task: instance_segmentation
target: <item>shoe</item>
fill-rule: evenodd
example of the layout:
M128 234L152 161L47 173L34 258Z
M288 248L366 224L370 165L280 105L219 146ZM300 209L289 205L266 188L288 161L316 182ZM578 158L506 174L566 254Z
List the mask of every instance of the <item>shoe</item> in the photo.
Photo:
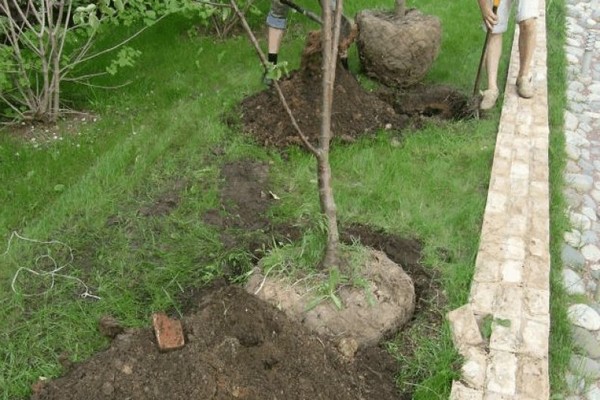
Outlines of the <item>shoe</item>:
M530 98L534 96L534 91L535 93L534 87L532 81L532 77L527 78L523 77L519 77L516 82L517 89L517 93L523 98Z
M499 91L496 89L489 89L482 92L482 100L480 104L480 109L483 110L488 110L494 107L499 95Z

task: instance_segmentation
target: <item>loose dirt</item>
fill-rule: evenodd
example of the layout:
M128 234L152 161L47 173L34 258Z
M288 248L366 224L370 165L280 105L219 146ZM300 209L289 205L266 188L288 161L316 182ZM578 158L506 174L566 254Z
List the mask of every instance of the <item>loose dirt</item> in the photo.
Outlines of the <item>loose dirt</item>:
M339 345L309 332L303 325L288 318L281 311L249 294L240 287L221 281L208 288L190 288L181 300L184 317L182 321L187 343L182 349L166 353L159 352L152 329L124 329L108 317L98 326L106 336L116 336L108 349L95 355L83 363L67 366L65 374L57 379L34 384L33 400L110 399L171 399L344 399L411 399L411 393L399 393L395 381L399 365L380 344L359 349L354 358L348 359L338 351ZM298 232L292 228L270 226L265 214L273 199L260 193L268 193L268 166L254 161L239 161L224 165L222 172L221 207L227 217L215 218L216 212L207 213L206 219L222 229L231 246L251 246L249 242L269 244L267 235L252 237L232 233L242 227L249 227L283 237L298 238ZM417 240L400 238L363 225L348 225L341 228L342 240L348 243L358 240L366 245L385 252L390 259L404 267L414 281L416 300L415 320L434 307L443 306L443 296L438 289L435 277L420 264L421 245ZM443 318L434 312L426 320L431 332L438 331ZM164 203L157 201L157 211L164 212ZM406 354L411 355L413 344L407 343ZM177 199L176 193L172 193L169 198ZM147 204L148 215L154 215ZM409 323L408 331L414 327Z

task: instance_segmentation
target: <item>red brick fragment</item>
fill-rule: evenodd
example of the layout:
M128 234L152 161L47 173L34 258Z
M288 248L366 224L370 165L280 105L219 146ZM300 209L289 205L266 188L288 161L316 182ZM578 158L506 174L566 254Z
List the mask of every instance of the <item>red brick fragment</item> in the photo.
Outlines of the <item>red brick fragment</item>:
M180 321L176 319L170 319L165 313L154 313L152 317L154 330L159 349L162 351L167 351L179 349L185 345L182 325Z

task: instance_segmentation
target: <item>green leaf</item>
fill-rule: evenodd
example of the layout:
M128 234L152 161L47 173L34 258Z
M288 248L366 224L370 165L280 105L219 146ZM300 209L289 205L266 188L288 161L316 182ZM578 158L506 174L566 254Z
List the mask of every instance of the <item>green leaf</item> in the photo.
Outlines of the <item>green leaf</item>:
M94 30L98 28L100 24L100 22L95 13L90 13L89 16L88 22L89 24Z
M122 12L124 9L124 5L122 1L123 0L114 0L114 4L116 8L119 12Z
M331 298L335 305L338 310L340 310L343 308L343 304L341 300L336 294L332 293L331 296Z

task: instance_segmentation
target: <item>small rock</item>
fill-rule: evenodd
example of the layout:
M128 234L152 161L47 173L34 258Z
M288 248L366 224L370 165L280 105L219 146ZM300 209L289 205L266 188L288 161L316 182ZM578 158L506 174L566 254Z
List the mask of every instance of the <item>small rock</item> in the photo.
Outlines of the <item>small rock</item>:
M358 349L358 345L357 341L352 338L342 338L337 345L338 349L343 356L349 360L353 359Z
M593 384L586 393L585 395L585 399L588 400L600 400L600 389L597 384Z
M585 386L585 380L582 378L578 376L574 375L570 373L567 373L565 377L565 381L570 392L577 394L581 393L584 390Z
M581 174L566 174L565 176L566 182L574 188L581 193L585 193L592 189L593 185L593 177Z
M582 254L571 246L564 244L561 255L562 260L565 266L568 266L573 268L579 270L583 267L585 263L585 259Z
M572 231L564 233L564 241L569 245L574 248L576 248L580 247L582 239L582 236L580 232L576 230L572 230Z
M568 309L568 317L571 322L575 325L592 331L600 330L600 316L594 309L589 306L585 304L573 304Z
M600 364L592 359L578 355L573 355L570 360L569 367L570 370L577 375L588 378L596 379L600 378Z
M588 260L589 260L593 262L596 262L600 260L600 250L596 245L592 244L588 244L581 248L581 253L587 261Z
M574 271L570 269L566 268L563 271L563 281L565 289L568 293L572 295L577 294L585 294L585 288L584 283L580 276Z
M600 357L600 344L594 335L587 330L579 327L573 327L572 332L572 336L574 343L584 351L586 355L591 358L595 359Z

